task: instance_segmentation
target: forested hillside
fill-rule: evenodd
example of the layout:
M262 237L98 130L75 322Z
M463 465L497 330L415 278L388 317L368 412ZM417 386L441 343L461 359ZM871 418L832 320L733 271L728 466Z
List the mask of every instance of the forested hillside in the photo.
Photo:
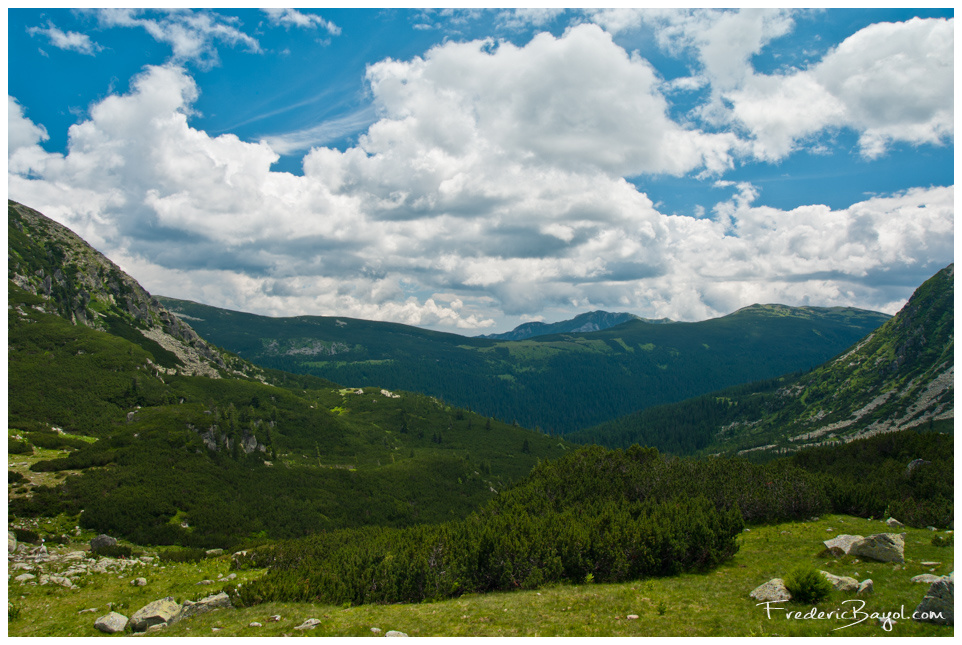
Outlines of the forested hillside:
M842 512L867 517L890 512L913 526L945 526L953 520L953 438L942 434L908 432L862 440L833 451L812 451L760 465L737 458L692 459L663 456L653 449L635 446L625 451L589 446L537 466L527 478L463 521L397 530L335 532L257 549L243 565L271 566L268 576L233 591L246 604L295 600L326 603L417 602L497 590L532 588L558 581L571 583L616 582L710 569L734 555L743 526L805 520L824 512ZM906 465L918 459L926 464L906 474Z
M32 210L9 204L8 291L8 450L31 463L27 478L52 472L56 486L21 481L14 486L8 510L15 515L68 513L89 528L147 543L231 546L256 537L291 537L331 528L371 525L401 526L463 517L541 460L562 455L565 447L559 440L487 418L427 396L378 388L346 389L322 379L262 369L207 344L106 259L67 230Z
M888 319L887 315L850 308L795 308L776 305L753 305L725 317L694 323L655 324L636 319L599 332L542 336L520 341L493 340L433 332L403 325L334 317L272 318L225 310L189 302L159 298L212 342L260 365L298 373L308 373L351 386L375 385L422 392L500 419L551 433L569 432L654 405L680 400L720 388L813 367L842 351Z
M571 441L623 447L638 443L679 454L754 451L770 454L914 427L952 431L954 416L954 265L950 265L920 286L898 314L839 357L807 373L791 375L726 389L674 404L651 408L569 435Z

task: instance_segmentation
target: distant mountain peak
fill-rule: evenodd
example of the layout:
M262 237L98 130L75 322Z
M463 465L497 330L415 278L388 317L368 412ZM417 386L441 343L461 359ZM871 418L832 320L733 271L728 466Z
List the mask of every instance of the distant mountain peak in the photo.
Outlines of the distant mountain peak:
M587 333L601 331L632 320L637 320L654 324L674 322L667 318L657 319L647 319L628 313L614 313L598 310L580 314L572 319L552 323L534 322L524 323L511 331L497 334L482 335L481 338L501 340L523 340L535 337L561 333Z

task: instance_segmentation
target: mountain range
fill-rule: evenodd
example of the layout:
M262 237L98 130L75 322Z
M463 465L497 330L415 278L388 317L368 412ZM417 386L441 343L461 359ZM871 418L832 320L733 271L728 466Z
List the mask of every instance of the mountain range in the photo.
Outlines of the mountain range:
M651 408L568 435L571 441L626 447L638 442L680 454L703 453L782 454L813 446L838 443L909 428L952 429L954 411L954 265L949 265L919 287L898 314L834 359L806 373L744 385L673 404Z
M659 319L645 319L629 313L613 313L602 311L593 311L578 315L572 319L553 323L535 322L524 323L509 332L482 335L478 337L501 340L524 340L532 337L566 333L580 333L598 331L610 328L630 320L640 320L651 323L669 323L674 321L667 318Z
M268 317L222 309L187 301L158 297L159 301L213 343L256 364L295 373L309 374L352 386L376 386L419 391L488 416L553 433L564 433L585 428L650 406L681 400L728 386L809 369L839 353L889 319L885 314L852 308L789 307L781 305L752 305L726 316L701 322L660 324L635 318L601 331L553 334L516 341L461 336L397 324L328 316Z
M392 373L374 368L392 365L396 375L425 373L456 382L473 371L483 383L510 385L487 393L493 399L504 395L542 415L547 408L603 410L613 420L567 437L612 446L640 443L678 454L739 453L757 457L901 428L950 429L952 417L952 266L925 283L895 318L855 309L756 305L701 323L656 324L634 319L601 331L552 335L516 341L464 337L391 324L337 317L268 318L154 297L76 235L30 208L8 203L8 452L29 459L28 479L11 485L9 509L14 515L79 515L81 525L130 537L139 543L220 545L259 536L294 537L329 528L414 525L464 517L530 471L539 460L552 460L574 449L572 443L482 414L484 400L469 399L472 409L415 388L330 380L275 370L266 358L329 364L365 378ZM206 331L194 330L202 325L261 353L259 366ZM711 392L668 405L637 404L699 390ZM39 484L32 476L54 473L56 486ZM614 402L641 411L619 418ZM719 382L737 385L715 392L711 383ZM836 358L818 366L822 355Z

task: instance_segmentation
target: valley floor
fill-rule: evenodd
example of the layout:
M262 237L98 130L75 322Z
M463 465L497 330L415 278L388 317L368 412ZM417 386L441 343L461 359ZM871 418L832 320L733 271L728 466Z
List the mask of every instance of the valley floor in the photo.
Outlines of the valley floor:
M953 548L933 546L932 536L952 537L950 532L906 528L905 564L881 563L829 556L821 542L841 534L867 535L891 531L882 522L832 515L814 521L749 528L740 538L740 549L733 559L711 572L617 584L556 585L536 590L468 596L436 603L339 607L301 603L273 603L238 609L221 609L187 619L145 636L382 636L392 629L413 636L953 636L954 627L915 622L910 617L930 586L910 581L919 574L947 575L954 570ZM20 557L11 555L8 569L9 636L99 636L93 622L113 610L129 616L148 603L170 595L179 602L207 597L229 585L259 577L263 571L230 571L230 555L189 563L162 563L156 559L131 567L108 567L105 573L89 573L77 579L76 588L15 581L25 570ZM782 577L801 563L838 575L874 580L874 593L863 598L837 591L817 609L845 614L848 618L814 619L786 618L786 611L773 610L770 616L748 596L755 587L775 577ZM86 548L87 534L49 552L64 555ZM887 631L875 614L902 614ZM311 617L321 621L313 630L294 630ZM787 604L792 611L807 613L811 606ZM132 579L145 577L146 586L131 586ZM224 578L235 572L238 578L229 584Z

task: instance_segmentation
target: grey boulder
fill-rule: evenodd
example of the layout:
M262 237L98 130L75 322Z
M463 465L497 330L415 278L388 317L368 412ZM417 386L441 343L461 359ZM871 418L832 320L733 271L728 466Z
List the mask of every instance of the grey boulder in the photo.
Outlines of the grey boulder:
M782 578L775 578L757 587L750 593L750 597L760 602L771 602L791 600L791 595L785 586Z
M913 614L914 620L954 626L954 573L939 579L933 583Z
M883 533L866 537L852 544L848 554L853 556L871 559L876 561L902 563L904 562L904 534L888 533Z
M827 549L835 556L840 556L849 555L853 545L864 538L859 535L839 535L839 536L823 542Z
M223 592L207 597L198 601L185 601L182 606L181 612L179 619L187 618L221 608L230 608L232 605L228 595Z
M136 632L145 631L150 627L161 623L170 624L180 618L181 608L174 600L171 596L152 602L137 611L130 619L131 628Z
M112 612L104 616L99 617L94 624L95 628L102 632L110 634L119 633L124 631L128 623L128 618L125 616L116 612Z
M859 587L859 581L850 577L840 577L825 571L818 572L831 583L835 590L846 592L858 591Z
M91 551L95 553L106 547L115 546L118 541L114 538L105 534L101 534L91 540L90 545Z

